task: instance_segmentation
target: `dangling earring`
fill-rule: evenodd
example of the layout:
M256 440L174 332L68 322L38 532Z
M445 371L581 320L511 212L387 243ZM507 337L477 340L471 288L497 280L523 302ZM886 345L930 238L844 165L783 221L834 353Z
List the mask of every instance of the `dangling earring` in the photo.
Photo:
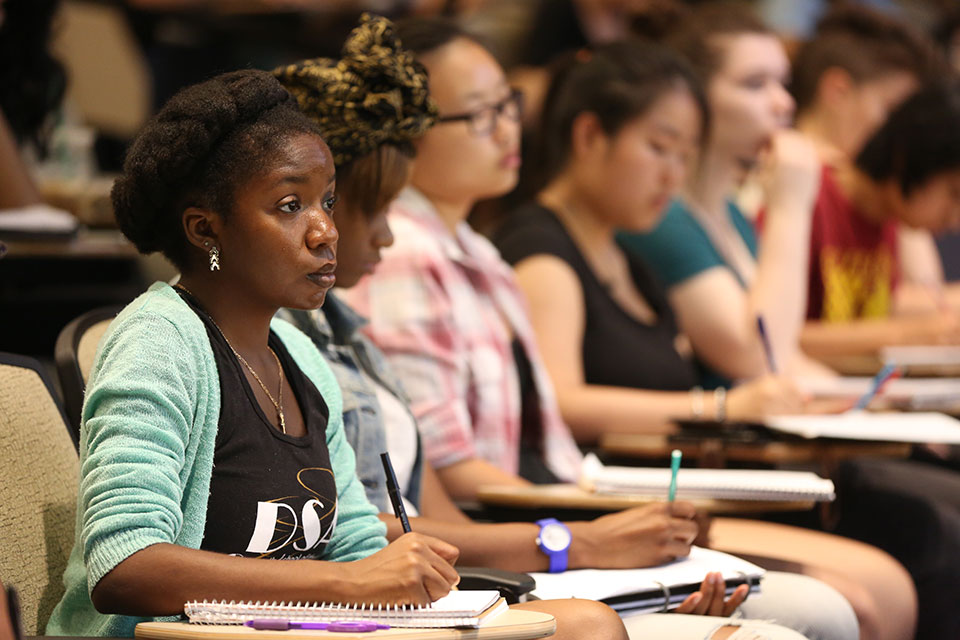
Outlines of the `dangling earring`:
M220 252L217 246L212 246L209 251L209 268L211 272L220 270L220 266L219 261Z

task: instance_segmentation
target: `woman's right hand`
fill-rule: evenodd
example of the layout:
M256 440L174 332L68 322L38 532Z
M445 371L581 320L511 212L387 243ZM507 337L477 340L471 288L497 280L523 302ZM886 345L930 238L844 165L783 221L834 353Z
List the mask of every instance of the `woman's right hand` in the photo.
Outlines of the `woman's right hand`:
M453 566L460 553L457 548L441 540L417 533L406 533L383 549L362 560L338 564L344 573L342 595L350 602L354 603L426 605L448 594L459 581L459 576Z
M803 413L806 399L790 380L783 377L768 375L740 385L730 390L727 397L727 418L734 421L756 421L770 415Z
M769 152L764 162L761 173L761 180L764 192L764 200L769 215L775 215L779 211L794 212L798 209L805 212L811 212L820 187L821 171L821 163L815 147L806 136L794 130L787 129L779 132L773 138Z
M637 507L602 516L590 522L574 522L568 523L573 539L570 550L570 568L630 568L656 566L689 555L691 545L698 535L698 524L695 519L696 511L691 503L678 501L673 503L661 502Z

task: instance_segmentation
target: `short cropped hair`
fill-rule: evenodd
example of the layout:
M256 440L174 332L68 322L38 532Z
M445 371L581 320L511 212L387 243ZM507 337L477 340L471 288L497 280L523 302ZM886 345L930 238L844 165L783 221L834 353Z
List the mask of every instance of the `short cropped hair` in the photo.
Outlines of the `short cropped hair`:
M799 50L794 61L791 88L799 112L809 108L815 100L820 79L828 69L836 67L844 70L858 83L874 80L894 72L905 72L913 75L921 84L932 79L940 67L939 60L932 42L912 26L894 17L863 6L846 6L831 11L819 23L816 35Z
M905 197L939 173L960 168L960 80L952 78L936 81L922 88L893 111L886 122L870 139L856 158L856 165L875 181L895 180Z

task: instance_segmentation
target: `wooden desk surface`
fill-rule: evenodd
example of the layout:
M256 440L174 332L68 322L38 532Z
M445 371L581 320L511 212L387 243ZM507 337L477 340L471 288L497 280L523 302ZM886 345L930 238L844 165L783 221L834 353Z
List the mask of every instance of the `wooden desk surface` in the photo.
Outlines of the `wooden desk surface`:
M573 484L554 484L525 487L486 485L478 488L478 500L486 506L533 509L573 509L595 511L616 511L662 501L662 499L647 496L600 494L589 492ZM740 514L779 511L793 511L808 510L814 507L814 501L795 501L789 502L773 501L699 499L690 501L698 510L715 514Z
M698 441L687 441L671 442L665 435L607 434L601 438L600 448L603 453L618 456L634 458L655 459L668 457L673 449L680 449L684 458L702 460L708 457L719 463L730 461L772 464L790 464L834 461L863 456L886 457L907 457L912 449L910 444L891 442L880 443L851 441L847 442L821 442L817 441L749 443L734 443L708 438Z
M853 376L872 376L878 373L884 364L879 354L871 355L843 355L817 358L842 375ZM960 364L931 364L927 365L913 365L905 367L904 375L912 377L953 377L960 376Z
M38 240L6 240L0 237L7 250L4 261L32 258L56 258L85 259L122 258L133 259L139 257L139 252L122 234L119 230L95 230L82 228L75 237L68 239Z
M325 637L340 640L362 640L366 638L397 637L412 640L524 640L552 636L556 629L555 619L549 614L532 611L511 609L499 615L482 627L474 629L410 629L398 628L361 633L330 632L317 630L293 630L283 631L255 630L239 625L201 625L182 622L151 622L137 624L134 637L152 640L288 640Z

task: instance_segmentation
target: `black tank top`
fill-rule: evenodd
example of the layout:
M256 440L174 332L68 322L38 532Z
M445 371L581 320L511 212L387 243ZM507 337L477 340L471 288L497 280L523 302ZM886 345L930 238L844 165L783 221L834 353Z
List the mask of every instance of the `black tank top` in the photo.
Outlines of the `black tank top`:
M627 313L613 298L598 279L561 222L552 211L537 204L529 204L510 215L494 240L505 260L514 265L526 258L545 254L560 258L575 271L581 286L585 307L585 327L582 346L582 354L585 380L589 384L667 391L688 390L698 383L694 364L676 352L675 342L678 332L676 322L662 289L640 259L628 254L627 258L634 285L658 316L653 324L642 323Z
M254 395L239 362L212 319L192 296L178 288L178 292L205 324L219 374L221 402L205 528L201 549L245 557L288 559L321 557L334 531L337 515L337 492L326 441L329 410L321 394L295 363L276 334L270 332L268 343L278 356L304 418L307 434L301 438L285 435L268 421Z

